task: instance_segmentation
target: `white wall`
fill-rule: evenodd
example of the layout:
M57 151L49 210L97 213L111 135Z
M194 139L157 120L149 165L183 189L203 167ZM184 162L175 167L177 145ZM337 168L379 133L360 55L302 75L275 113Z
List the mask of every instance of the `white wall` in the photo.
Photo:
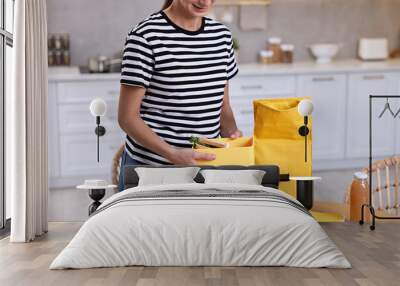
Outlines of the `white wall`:
M268 10L268 19L265 30L248 32L242 31L238 28L238 10L234 9L235 20L230 28L241 44L240 62L255 62L258 51L265 47L266 39L270 36L281 36L285 41L295 44L296 48L295 58L299 60L308 60L312 58L306 46L319 42L337 42L345 44L339 56L343 58L356 57L357 42L360 37L387 37L390 41L391 48L400 47L400 1L396 0L273 0ZM86 65L88 57L102 54L110 56L122 49L126 35L132 27L152 13L159 11L162 5L162 0L64 0L47 0L49 33L66 32L71 33L72 64Z

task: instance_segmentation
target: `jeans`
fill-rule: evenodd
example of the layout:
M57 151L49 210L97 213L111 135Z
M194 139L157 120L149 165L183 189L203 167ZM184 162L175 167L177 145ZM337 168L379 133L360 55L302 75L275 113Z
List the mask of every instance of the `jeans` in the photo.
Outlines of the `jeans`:
M119 191L120 192L124 190L124 167L128 165L138 165L138 163L125 152L127 151L124 151L121 158L120 170L119 179L118 189Z

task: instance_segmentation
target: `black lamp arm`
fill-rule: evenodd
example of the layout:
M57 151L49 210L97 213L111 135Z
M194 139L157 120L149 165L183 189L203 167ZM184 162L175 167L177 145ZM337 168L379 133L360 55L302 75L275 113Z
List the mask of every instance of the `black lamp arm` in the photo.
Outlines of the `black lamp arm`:
M95 129L95 133L97 136L97 162L99 162L99 147L100 149L99 142L99 137L104 136L106 132L106 131L105 127L100 125L100 116L96 116L96 123L97 127Z
M299 134L304 137L305 141L305 162L307 162L307 156L308 158L307 151L307 135L308 135L310 131L308 127L307 128L308 122L308 116L304 116L304 125L299 128Z

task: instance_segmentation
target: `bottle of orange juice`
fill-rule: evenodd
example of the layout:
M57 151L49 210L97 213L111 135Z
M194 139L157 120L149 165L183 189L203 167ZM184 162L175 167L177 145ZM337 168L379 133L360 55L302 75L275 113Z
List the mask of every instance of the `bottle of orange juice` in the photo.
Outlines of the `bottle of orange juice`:
M369 186L367 181L369 176L363 172L356 172L353 176L353 180L350 189L350 221L354 221L358 222L361 218L361 208L363 204L367 204L369 200ZM364 221L370 221L370 213L368 208L364 208Z

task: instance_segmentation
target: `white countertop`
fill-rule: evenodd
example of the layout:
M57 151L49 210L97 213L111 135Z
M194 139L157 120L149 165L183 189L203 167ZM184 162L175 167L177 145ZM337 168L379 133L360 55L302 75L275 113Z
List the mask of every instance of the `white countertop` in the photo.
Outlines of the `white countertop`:
M256 63L239 65L240 75L244 76L253 75L255 71L261 75L271 75L294 74L302 74L306 73L317 74L337 72L353 72L386 71L400 71L400 59L383 61L367 62L354 59L349 59L347 60L338 60L328 64L318 64L315 62L296 62L292 64L277 64L265 65Z
M52 70L55 68L49 68L48 77L49 82L58 81L89 81L110 80L117 80L117 82L120 78L120 73L77 73L73 72L69 73L69 72L64 73Z
M328 64L318 64L315 62L296 62L292 64L277 64L265 65L257 63L243 64L239 64L239 75L243 76L264 75L280 75L303 74L320 74L329 73L352 72L381 72L400 71L400 59L371 62L365 62L354 59L350 59L346 60L338 60ZM76 72L70 73L55 72L49 67L49 81L76 81L109 80L120 80L120 73L107 73L103 74L99 73L94 74L86 73L81 74Z

